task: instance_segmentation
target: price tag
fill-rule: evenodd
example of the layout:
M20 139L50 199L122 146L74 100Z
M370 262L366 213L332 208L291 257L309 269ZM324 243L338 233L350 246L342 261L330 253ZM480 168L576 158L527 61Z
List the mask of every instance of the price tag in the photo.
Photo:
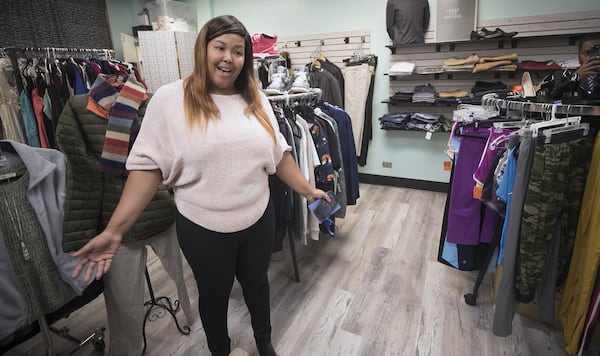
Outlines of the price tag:
M425 136L426 141L427 140L431 140L432 136L432 133L431 132L427 132Z

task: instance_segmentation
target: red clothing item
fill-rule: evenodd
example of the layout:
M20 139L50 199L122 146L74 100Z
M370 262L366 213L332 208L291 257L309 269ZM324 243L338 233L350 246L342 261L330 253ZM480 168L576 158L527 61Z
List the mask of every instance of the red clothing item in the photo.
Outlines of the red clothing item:
M43 110L43 98L40 96L37 88L32 89L32 102L38 130L38 135L40 140L40 144L42 148L51 148L48 137L45 127L44 123Z

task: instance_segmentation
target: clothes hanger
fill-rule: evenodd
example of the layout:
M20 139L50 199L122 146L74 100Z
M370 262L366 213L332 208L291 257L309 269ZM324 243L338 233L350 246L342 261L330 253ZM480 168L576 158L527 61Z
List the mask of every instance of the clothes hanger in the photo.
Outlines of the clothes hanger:
M562 118L556 118L556 104L551 104L550 114L551 116L550 120L543 121L534 123L530 125L532 137L538 137L540 129L550 128L558 126L579 126L581 121L581 116L577 116Z
M576 125L569 125L558 127L550 128L543 131L545 137L545 143L550 143L553 135L573 131L577 131L582 130L582 136L586 136L589 134L590 124L588 123L580 123Z

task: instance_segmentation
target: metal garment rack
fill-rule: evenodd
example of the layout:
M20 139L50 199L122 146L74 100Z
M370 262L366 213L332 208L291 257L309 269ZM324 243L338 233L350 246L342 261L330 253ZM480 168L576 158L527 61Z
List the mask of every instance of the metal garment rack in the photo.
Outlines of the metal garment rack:
M542 103L500 99L497 94L491 93L493 94L487 94L482 97L482 106L500 109L505 109L509 111L522 112L528 112L545 113L549 114L553 113L557 114L579 116L600 116L600 106L572 104L562 104Z
M8 57L14 70L14 74L17 80L16 83L19 93L24 89L17 58L22 57L27 57L27 55L40 55L49 58L57 58L66 56L75 58L88 57L96 57L106 59L111 59L115 58L115 51L112 49L88 48L76 48L54 47L25 47L21 48L7 47L0 47L0 57Z
M287 94L269 96L266 98L272 103L283 103L286 105L290 105L295 102L306 101L319 101L323 91L319 88L311 88L305 93L285 93Z
M310 88L308 92L304 93L297 93L277 95L267 97L272 105L277 104L283 103L284 105L289 106L297 102L301 102L305 101L312 102L317 102L320 100L322 92L320 88ZM288 233L287 233L290 246L290 249L295 276L295 281L300 283L299 270L297 260L294 237L292 233L291 228L288 228Z

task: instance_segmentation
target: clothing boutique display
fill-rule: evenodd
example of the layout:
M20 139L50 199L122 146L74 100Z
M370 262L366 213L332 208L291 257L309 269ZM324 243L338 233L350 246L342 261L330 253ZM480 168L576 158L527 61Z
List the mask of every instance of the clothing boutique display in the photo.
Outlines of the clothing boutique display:
M421 0L386 0L385 20L362 13L381 4L332 2L327 21L305 21L319 11L318 7L252 6L237 0L224 5L208 1L202 14L243 16L252 41L253 64L260 91L259 108L274 110L268 121L276 125L275 148L254 116L243 117L256 94L245 89L248 49L227 26L198 33L150 26L158 19L186 17L165 1L159 15L140 2L126 6L117 1L34 0L6 2L0 55L0 353L39 354L42 347L52 355L53 322L77 331L106 317L110 356L146 354L146 322L152 319L147 293L155 301L149 269L155 272L156 289L177 296L172 315L183 338L169 326L153 325L151 354L194 354L261 353L265 338L280 355L503 354L568 354L582 356L600 336L600 107L587 111L600 99L600 74L576 58L565 61L569 53L581 56L581 42L599 34L600 9L576 4L530 6L525 10L502 5L503 14L492 14L491 5L474 1L451 4ZM124 237L113 259L91 263L111 267L99 280L70 277L80 260L70 256L106 228L121 198L129 170L160 170L163 179L150 202ZM208 124L207 143L187 139L189 131L183 106L174 108L172 99L183 102L185 79L196 65L211 110L218 107L218 125ZM323 217L313 212L307 199L280 180L275 164L288 149L308 185L333 194L340 209ZM474 278L476 291L489 270L496 274L485 281L485 298L478 309L456 308L456 300ZM242 159L233 168L222 148L234 136L245 142L242 158L264 157L257 167ZM461 40L444 40L447 31L457 32L453 19L467 26ZM203 156L202 165L172 158L166 147L175 147L177 157ZM290 282L289 260L271 252L290 251L297 283ZM296 187L299 179L286 162L280 173ZM261 261L233 257L240 249L253 250ZM384 55L390 70L377 73L378 55ZM194 178L206 174L223 178L216 185ZM183 325L194 327L193 333L182 333L175 312L179 310ZM263 25L286 36L268 35L252 27ZM138 59L136 66L115 58L115 53ZM104 302L73 313L102 294ZM229 274L223 263L228 258L240 273ZM214 339L226 340L228 347L215 351ZM299 284L298 261L306 267L306 276ZM241 196L244 204L232 207L231 196ZM438 248L437 263L429 264L431 250ZM373 111L382 130L373 134ZM303 185L309 198L322 194ZM590 58L598 56L598 44L588 50ZM218 320L219 334L211 329L210 319ZM200 193L202 200L191 205L189 197ZM261 281L244 276L261 271ZM441 333L430 333L441 325L450 326ZM156 257L163 272L147 260ZM459 341L467 333L473 340Z

